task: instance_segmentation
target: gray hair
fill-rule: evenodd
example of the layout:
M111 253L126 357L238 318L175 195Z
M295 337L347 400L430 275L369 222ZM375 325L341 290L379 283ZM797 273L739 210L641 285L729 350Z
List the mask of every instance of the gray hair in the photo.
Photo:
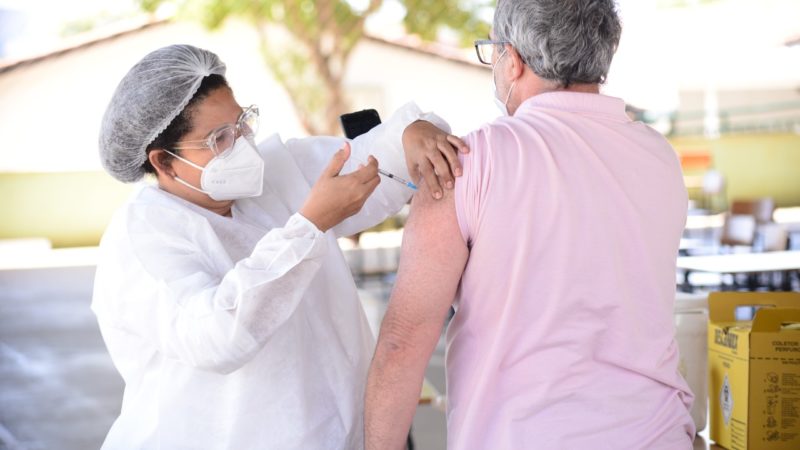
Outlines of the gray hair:
M537 76L565 87L577 83L595 84L604 82L621 35L621 23L613 0L499 0L494 17L494 33L496 39L508 41Z

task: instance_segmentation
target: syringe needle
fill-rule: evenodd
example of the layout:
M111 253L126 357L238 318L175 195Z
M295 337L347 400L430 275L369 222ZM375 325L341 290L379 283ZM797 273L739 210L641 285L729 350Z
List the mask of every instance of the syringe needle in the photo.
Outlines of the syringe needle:
M418 190L417 186L411 182L404 179L382 169L378 169L378 172L383 175L400 183L403 184L413 190Z

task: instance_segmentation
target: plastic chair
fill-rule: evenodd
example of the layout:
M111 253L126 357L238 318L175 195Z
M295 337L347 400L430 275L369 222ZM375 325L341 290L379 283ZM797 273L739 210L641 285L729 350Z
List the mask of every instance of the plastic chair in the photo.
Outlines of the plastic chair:
M746 200L742 199L734 200L731 205L730 212L733 215L752 215L758 224L763 224L771 222L775 206L773 199L769 197L763 197L765 198L750 199Z
M754 216L749 214L740 214L730 213L725 216L720 243L720 245L733 247L738 246L752 247L755 238L756 226L756 220Z
M785 226L774 222L762 224L758 227L760 250L765 252L774 251L780 251L787 250L789 241L788 231Z
M783 251L789 249L789 234L787 228L781 224L773 222L759 225L756 241L754 248L759 252ZM785 272L781 273L774 273L760 274L758 277L758 283L759 287L765 287L772 291L782 285L784 288L791 289L791 272Z

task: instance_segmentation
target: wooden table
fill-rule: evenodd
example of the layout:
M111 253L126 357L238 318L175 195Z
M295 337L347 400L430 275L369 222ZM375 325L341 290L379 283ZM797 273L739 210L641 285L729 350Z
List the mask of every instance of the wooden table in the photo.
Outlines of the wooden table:
M682 256L677 258L677 268L684 270L684 286L691 287L689 280L689 272L705 272L721 274L754 274L778 272L787 273L800 270L800 251L780 251L779 252L747 253L702 256ZM790 290L790 278L785 275L783 289Z

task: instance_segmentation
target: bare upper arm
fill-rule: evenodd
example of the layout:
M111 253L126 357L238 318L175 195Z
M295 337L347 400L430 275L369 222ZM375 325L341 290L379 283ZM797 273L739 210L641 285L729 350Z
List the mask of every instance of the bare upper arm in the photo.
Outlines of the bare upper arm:
M453 190L445 190L444 198L434 201L426 187L421 187L412 202L410 215L405 227L398 276L386 316L381 334L393 328L405 337L420 326L427 325L435 329L438 336L446 314L454 299L469 253L460 231L456 215Z

